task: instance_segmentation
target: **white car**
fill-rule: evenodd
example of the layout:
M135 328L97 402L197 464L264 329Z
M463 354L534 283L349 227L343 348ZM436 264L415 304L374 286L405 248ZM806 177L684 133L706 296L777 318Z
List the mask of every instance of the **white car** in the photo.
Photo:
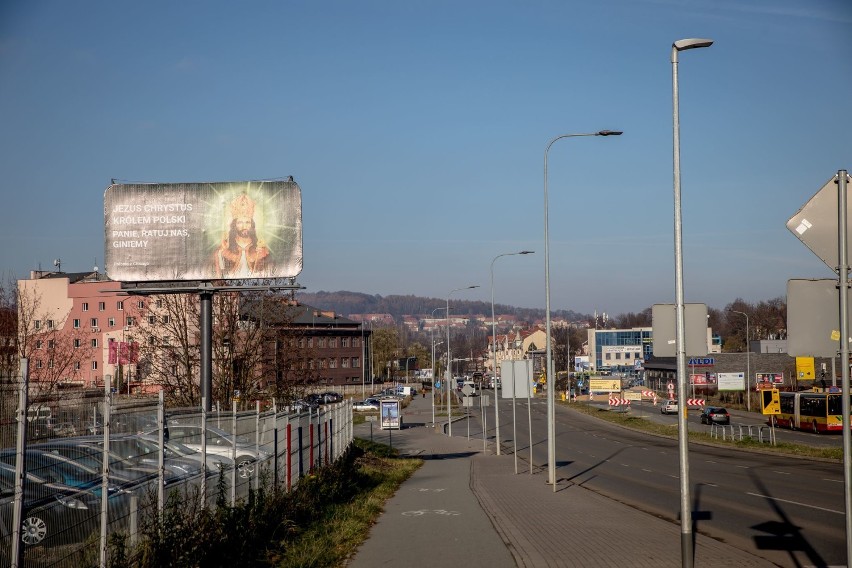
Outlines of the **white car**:
M678 400L668 400L663 402L660 409L661 414L674 414L678 413Z
M358 401L353 403L353 411L378 411L380 406L379 400L374 398L369 398L362 401Z

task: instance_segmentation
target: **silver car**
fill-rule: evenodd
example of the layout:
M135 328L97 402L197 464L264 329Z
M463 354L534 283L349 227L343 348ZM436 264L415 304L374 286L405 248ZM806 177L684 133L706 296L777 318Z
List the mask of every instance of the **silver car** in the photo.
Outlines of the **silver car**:
M256 450L255 445L242 441L238 438L235 443L231 434L216 427L207 426L206 433L206 454L230 458L235 455L235 461L240 477L250 477L255 470L255 462L269 458L269 454L262 450ZM167 431L169 441L176 441L196 451L201 451L202 441L202 429L200 425L177 424L168 424ZM156 431L145 433L156 435Z

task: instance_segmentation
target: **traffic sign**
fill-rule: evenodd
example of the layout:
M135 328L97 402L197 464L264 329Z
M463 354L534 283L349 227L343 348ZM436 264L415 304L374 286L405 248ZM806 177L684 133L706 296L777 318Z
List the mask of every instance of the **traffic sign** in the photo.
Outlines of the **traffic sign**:
M687 406L696 406L703 407L705 404L705 399L687 399Z
M767 415L771 415L780 414L780 395L778 389L766 389L761 392L761 398L762 414Z
M676 343L676 306L672 304L653 304L652 309L653 354L657 357L673 357L677 356ZM708 354L707 337L707 304L684 304L684 333L685 343L684 350L687 355L704 357Z
M788 220L786 227L808 248L826 264L831 270L835 270L838 263L838 237L839 233L838 220L838 176L834 175L825 185ZM852 200L847 200L847 219L852 215ZM852 250L852 230L847 235L847 248Z
M435 388L441 388L441 381L436 381L435 384Z
M465 383L462 388L462 393L466 396L470 396L474 394L475 393L475 389L472 385Z
M651 397L656 397L656 395L655 391L648 390L644 390L641 392L642 396Z

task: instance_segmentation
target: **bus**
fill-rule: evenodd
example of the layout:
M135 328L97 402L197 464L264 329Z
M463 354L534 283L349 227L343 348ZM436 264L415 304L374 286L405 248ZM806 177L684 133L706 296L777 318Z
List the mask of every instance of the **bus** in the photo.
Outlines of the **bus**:
M815 433L834 432L842 432L842 399L840 393L797 392L780 392L780 413L774 416L775 424L780 427L786 427L791 429L810 430Z

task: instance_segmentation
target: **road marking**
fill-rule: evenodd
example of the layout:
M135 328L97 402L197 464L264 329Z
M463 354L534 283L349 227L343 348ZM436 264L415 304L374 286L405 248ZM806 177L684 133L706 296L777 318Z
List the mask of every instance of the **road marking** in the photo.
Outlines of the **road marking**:
M648 469L644 469L643 467L642 471L650 473L653 473L653 470Z
M748 469L751 467L749 466L739 465L735 466L735 467L743 469Z
M844 483L844 481L843 480L839 480L833 479L824 478L823 481L833 482L838 483Z
M711 487L718 487L718 485L713 483L703 483L703 485Z
M706 460L705 459L706 463L712 464L716 464L718 462L711 460Z
M819 510L838 514L842 515L845 514L841 511L825 508L820 507L803 503L769 496L755 493L747 492L746 494L770 500L788 503L805 507Z
M622 463L621 465L625 467L630 467L630 464L628 464Z
M788 472L778 471L774 471L774 473L781 475L790 475L790 473Z

